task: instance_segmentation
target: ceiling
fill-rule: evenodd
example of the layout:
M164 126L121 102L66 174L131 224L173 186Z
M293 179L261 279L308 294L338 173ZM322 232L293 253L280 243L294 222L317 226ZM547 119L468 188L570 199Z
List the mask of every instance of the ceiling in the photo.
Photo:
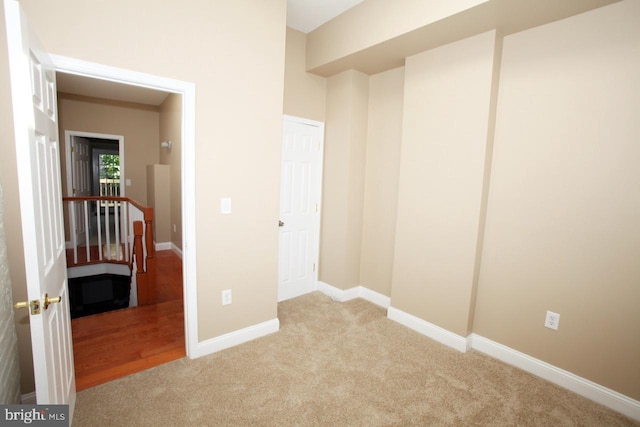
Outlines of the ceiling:
M100 98L118 101L132 102L142 104L158 106L166 99L169 93L142 87L117 83L109 81L69 74L57 71L56 76L57 91L63 93Z
M351 8L362 2L364 0L287 0L287 26L303 32L308 33L314 30L323 24Z

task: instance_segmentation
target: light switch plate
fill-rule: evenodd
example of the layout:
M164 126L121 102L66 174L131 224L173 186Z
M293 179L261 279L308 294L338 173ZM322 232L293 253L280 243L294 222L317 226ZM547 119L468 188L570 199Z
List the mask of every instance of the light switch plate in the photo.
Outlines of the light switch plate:
M231 199L229 198L221 198L221 214L231 214Z

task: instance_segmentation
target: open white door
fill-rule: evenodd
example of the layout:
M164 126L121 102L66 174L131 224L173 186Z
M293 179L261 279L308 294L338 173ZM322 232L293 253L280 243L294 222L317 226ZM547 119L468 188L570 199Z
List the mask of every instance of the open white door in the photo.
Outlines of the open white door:
M314 121L285 116L283 123L283 138L280 207L279 279L278 294L278 302L311 292L316 287L318 272L320 214L324 125Z
M72 185L69 189L70 196L79 197L86 197L92 195L91 186L91 146L88 139L80 136L71 136L70 140L71 160ZM74 246L85 243L87 235L87 224L83 221L72 221L75 231L75 235ZM74 219L85 218L85 210L89 208L83 203L78 203L74 205L76 212Z
M47 55L41 48L28 27L26 19L17 0L4 0L15 136L28 298L30 302L30 323L37 404L70 404L69 413L72 418L76 395L67 286L66 260L62 210L62 199L60 179L60 159L58 135L55 72Z

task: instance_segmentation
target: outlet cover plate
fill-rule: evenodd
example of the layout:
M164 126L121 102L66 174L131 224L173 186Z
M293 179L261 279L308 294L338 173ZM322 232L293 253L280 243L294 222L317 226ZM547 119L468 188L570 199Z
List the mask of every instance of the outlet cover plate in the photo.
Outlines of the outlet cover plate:
M547 310L544 326L551 329L556 330L558 330L560 315L560 314L554 312L548 311Z

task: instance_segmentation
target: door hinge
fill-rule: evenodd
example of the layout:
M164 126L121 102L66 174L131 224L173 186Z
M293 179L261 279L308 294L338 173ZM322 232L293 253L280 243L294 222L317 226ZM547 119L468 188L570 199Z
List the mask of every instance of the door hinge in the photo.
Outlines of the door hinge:
M317 214L318 210L318 205L316 202L315 207L315 211Z
M71 146L71 152L73 153L75 151L75 147L73 146Z
M313 263L313 272L317 271L316 270L316 265L317 264Z
M76 190L74 187L72 191L74 195L76 194Z

